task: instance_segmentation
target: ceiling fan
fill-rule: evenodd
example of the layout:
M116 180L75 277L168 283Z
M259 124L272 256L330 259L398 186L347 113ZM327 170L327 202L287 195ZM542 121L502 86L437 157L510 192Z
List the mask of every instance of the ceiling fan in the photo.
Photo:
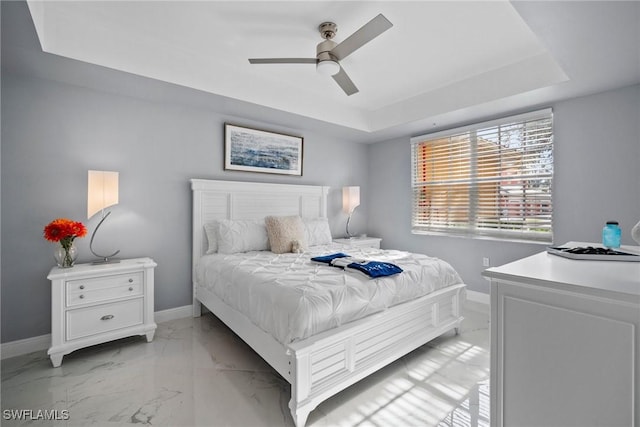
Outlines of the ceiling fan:
M319 25L318 29L321 35L325 40L319 43L316 50L317 54L315 58L254 58L248 60L252 64L316 64L317 71L321 74L330 75L348 96L357 93L358 89L338 62L392 27L392 23L381 14L379 14L339 44L331 40L337 32L337 25L332 22L325 22Z

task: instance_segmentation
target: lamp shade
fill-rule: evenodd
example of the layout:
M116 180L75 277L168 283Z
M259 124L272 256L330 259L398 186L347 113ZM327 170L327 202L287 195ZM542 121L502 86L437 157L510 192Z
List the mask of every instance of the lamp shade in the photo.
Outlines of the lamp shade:
M111 171L102 171L88 170L88 185L87 208L87 218L91 218L96 213L107 207L118 204L119 200L118 189L118 181L119 173Z
M360 203L360 187L356 186L351 186L347 187L343 187L343 209L345 213L351 214Z

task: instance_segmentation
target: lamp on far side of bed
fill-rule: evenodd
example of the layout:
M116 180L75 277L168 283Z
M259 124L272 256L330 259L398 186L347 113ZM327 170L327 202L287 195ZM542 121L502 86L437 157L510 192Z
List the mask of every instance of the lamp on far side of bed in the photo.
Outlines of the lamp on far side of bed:
M92 234L90 242L90 250L93 255L101 259L93 262L93 264L114 263L121 262L114 258L120 251L118 250L109 255L102 255L95 252L92 247L93 242L96 232L109 215L110 211L105 214L105 208L118 204L119 200L118 189L118 181L119 173L111 171L102 171L88 170L88 177L87 217L89 219L100 210L102 217Z
M343 208L344 212L348 214L348 218L346 224L346 233L349 238L354 237L349 231L349 225L351 217L355 209L359 206L360 202L360 186L350 186L348 187L343 187Z

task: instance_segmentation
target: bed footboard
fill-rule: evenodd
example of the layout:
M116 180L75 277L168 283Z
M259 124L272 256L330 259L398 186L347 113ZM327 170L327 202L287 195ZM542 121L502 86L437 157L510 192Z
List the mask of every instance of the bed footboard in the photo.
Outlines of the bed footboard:
M289 405L291 413L297 427L303 427L309 414L318 404L342 390L406 354L448 331L459 327L462 320L461 307L463 302L465 285L461 284L440 290L414 301L396 306L386 311L349 324L336 330L329 331L290 345L292 396Z

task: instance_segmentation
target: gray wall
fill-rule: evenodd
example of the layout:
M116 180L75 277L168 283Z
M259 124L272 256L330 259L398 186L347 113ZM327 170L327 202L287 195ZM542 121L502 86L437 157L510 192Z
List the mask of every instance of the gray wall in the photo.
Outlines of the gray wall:
M66 217L83 222L92 233L100 215L86 221L87 169L120 171L120 201L97 235L94 249L104 252L121 248L121 257L151 256L158 264L156 275L155 310L161 310L191 304L191 195L188 179L194 178L330 185L329 212L333 234L342 237L346 218L341 211L341 186L346 185L367 185L367 146L340 140L297 128L293 117L290 126L276 126L240 117L226 116L209 109L126 97L37 78L25 77L2 72L2 151L1 158L2 218L2 343L50 333L50 285L46 277L54 262L52 256L54 245L42 237L43 227L54 218ZM223 170L223 125L225 121L304 136L303 177L290 177ZM353 231L364 232L367 218L367 206L364 202L353 219ZM79 261L91 260L88 237L76 240L80 254Z
M620 221L623 232L623 244L635 244L630 237L630 230L640 219L640 85L620 89L553 104L554 120L555 166L554 189L554 243L560 244L570 241L601 241L601 229L606 220L613 219ZM543 250L545 246L466 238L428 235L415 235L411 233L411 177L410 142L408 137L370 145L369 165L368 200L371 209L368 226L369 233L383 238L382 246L419 252L448 260L459 272L471 290L489 293L489 283L481 277L483 256L489 258L494 267ZM486 118L478 118L478 123Z

